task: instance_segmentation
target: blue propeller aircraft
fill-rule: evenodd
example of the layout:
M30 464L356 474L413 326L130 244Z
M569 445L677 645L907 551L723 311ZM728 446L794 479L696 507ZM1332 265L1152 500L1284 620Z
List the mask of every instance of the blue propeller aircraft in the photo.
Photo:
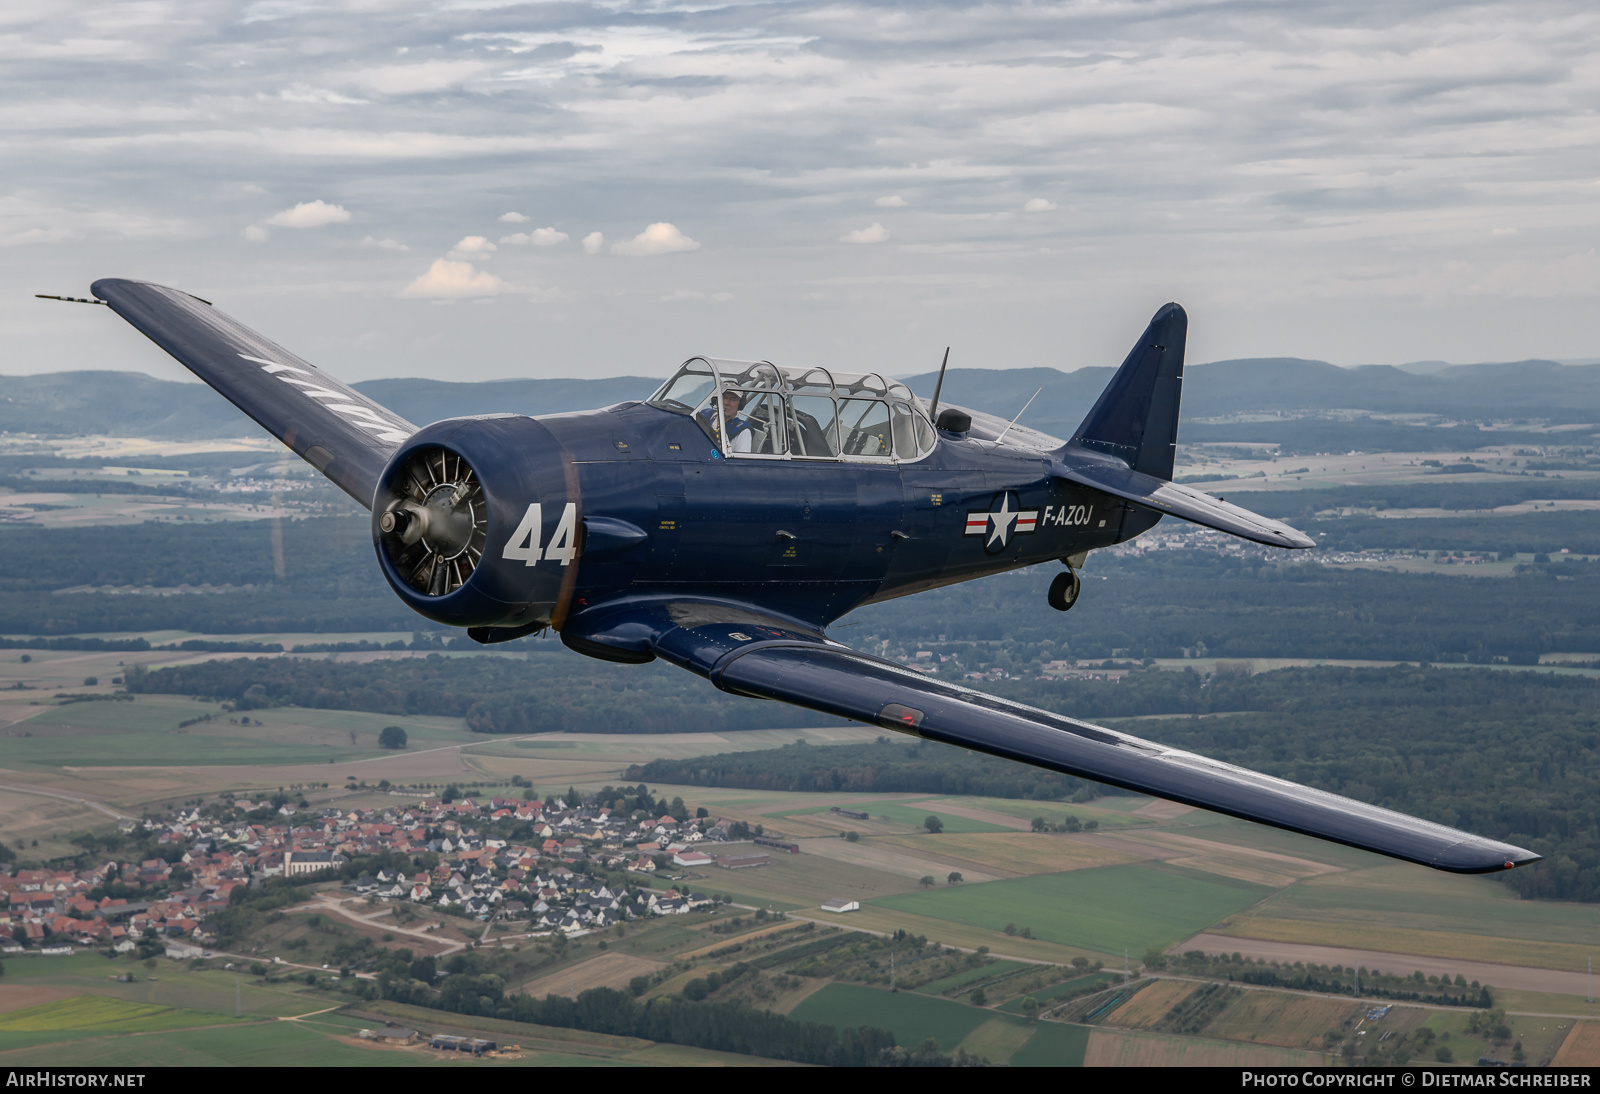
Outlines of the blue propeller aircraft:
M692 357L648 400L541 418L505 414L449 419L418 428L194 296L152 283L105 278L91 292L370 511L377 562L388 585L415 612L490 644L553 628L573 651L624 664L663 658L734 694L776 700L1456 872L1493 872L1538 860L1533 852L939 681L829 639L828 625L863 605L1038 563L1064 562L1048 593L1052 608L1071 609L1088 552L1136 538L1168 515L1282 549L1314 546L1301 532L1172 482L1188 317L1176 303L1162 306L1073 436L1065 442L977 412L925 404L903 385L876 375Z

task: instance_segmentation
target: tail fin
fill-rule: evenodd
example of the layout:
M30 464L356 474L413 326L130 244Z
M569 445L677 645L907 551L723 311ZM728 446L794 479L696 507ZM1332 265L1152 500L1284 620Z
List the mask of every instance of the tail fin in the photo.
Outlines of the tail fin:
M1187 315L1179 304L1169 303L1159 310L1072 438L1073 443L1126 460L1134 471L1170 481L1174 468L1187 324Z

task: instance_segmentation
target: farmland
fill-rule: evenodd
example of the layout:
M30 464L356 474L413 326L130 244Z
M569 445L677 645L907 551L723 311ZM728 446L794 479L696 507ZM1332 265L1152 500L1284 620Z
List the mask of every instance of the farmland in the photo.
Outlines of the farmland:
M793 974L794 965L774 965L742 999L790 1015L887 1024L908 1050L932 1037L942 1047L1013 1064L1130 1061L1326 1062L1325 1037L1358 1002L1308 1002L1293 993L1244 992L1191 1034L1165 1028L1170 1010L1199 990L1191 980L1160 981L1081 1026L1023 1015L1030 994L1046 1013L1096 1005L1119 980L1125 952L1135 972L1148 951L1181 951L1201 935L1219 948L1343 946L1388 955L1365 964L1403 973L1431 959L1469 959L1524 987L1497 993L1509 1006L1575 1016L1597 1012L1564 981L1539 988L1541 970L1580 973L1598 920L1592 906L1520 900L1489 880L1442 876L1300 837L1130 795L1071 803L925 793L853 794L651 785L653 793L796 840L800 854L773 853L767 866L682 879L732 901L722 918L758 908L792 917L776 932L711 933L703 919L648 923L603 950L579 943L554 965L511 986L541 996L654 980L644 998L670 998L711 972L773 952L761 942L809 922L888 934L900 931L964 951L989 950L988 964L890 995L883 984ZM376 789L377 781L508 791L514 775L546 794L593 791L652 757L871 742L876 731L832 726L676 735L562 733L498 738L470 733L459 719L278 706L244 712L184 696L140 695L130 701L59 702L55 693L112 694L111 678L133 661L150 664L207 654L42 652L25 664L0 654L0 679L28 681L32 689L0 694L0 811L11 839L40 840L36 855L75 853L70 837L185 799L298 785L314 806L385 809L408 800ZM234 1019L234 975L165 961L152 976L108 984L104 958L8 959L4 984L66 994L0 1015L23 1026L0 1025L0 1062L37 1062L68 1040L85 1061L256 1062L290 1053L300 1062L403 1064L439 1062L414 1050L377 1048L351 1032L372 1019L310 1012L349 1003L325 991L246 975L240 990L244 1018ZM525 1061L613 1063L728 1061L727 1055L681 1045L575 1040L579 1033L505 1024L531 1046ZM259 931L253 944L291 960L326 960L333 938L306 926L306 910ZM426 946L408 934L383 942L387 912L351 905L345 924L386 951L405 944L438 953L467 939L454 926ZM1589 1026L1520 1030L1528 1050L1594 1059ZM411 739L400 754L376 748L377 731L398 721ZM862 911L828 917L817 905L839 895L862 900ZM1079 831L1028 831L1035 816L1051 827L1076 817ZM1105 965L1103 979L1075 974L1073 958ZM828 812L834 805L870 814L861 822ZM1470 1034L1459 1021L1450 1043L1466 1049ZM985 1005L972 1003L971 985L987 984ZM922 828L930 813L944 822L939 835ZM1472 977L1500 986L1490 970Z
M1270 890L1245 883L1213 878L1172 867L1110 866L960 888L947 887L921 894L878 899L878 906L1000 931L1008 924L1029 928L1035 937L1065 945L1077 945L1106 954L1167 948L1201 928L1262 899Z

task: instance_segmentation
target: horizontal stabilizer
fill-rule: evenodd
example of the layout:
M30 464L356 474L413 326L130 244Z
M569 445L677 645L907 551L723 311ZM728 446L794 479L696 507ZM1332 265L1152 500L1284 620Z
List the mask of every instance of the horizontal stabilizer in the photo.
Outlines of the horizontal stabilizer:
M1159 512L1267 545L1293 549L1315 547L1315 542L1310 537L1288 526L1199 491L1117 465L1095 463L1071 468L1057 473L1070 481L1134 502Z
M365 507L371 507L379 475L394 450L415 431L417 427L195 297L164 286L122 279L101 279L92 285L93 294Z

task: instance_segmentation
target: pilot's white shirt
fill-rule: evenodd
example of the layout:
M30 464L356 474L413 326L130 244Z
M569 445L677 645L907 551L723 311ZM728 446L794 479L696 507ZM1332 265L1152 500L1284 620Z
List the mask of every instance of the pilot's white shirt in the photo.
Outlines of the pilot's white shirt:
M731 449L733 453L750 453L752 449L752 431L746 422L746 428L742 429L732 438Z

